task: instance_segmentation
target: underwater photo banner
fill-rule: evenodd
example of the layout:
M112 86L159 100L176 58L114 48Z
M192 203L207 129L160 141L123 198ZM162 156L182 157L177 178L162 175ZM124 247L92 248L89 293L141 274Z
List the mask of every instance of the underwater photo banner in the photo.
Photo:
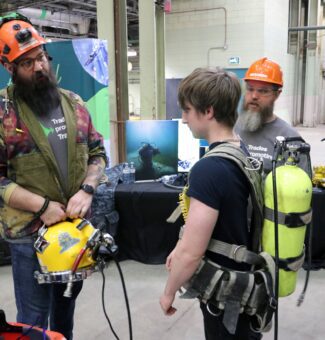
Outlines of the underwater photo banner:
M126 155L128 163L133 162L136 170L136 180L140 180L157 179L165 175L177 174L178 156L178 122L169 120L142 120L140 121L126 121Z

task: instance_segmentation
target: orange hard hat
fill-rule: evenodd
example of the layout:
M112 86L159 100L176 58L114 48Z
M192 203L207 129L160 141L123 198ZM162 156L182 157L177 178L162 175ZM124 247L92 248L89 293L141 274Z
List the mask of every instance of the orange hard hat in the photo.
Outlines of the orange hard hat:
M244 79L245 81L250 80L260 81L274 84L278 85L282 87L283 85L282 71L279 65L273 61L265 57L256 61L250 66L245 75Z
M45 39L40 35L27 18L22 15L18 13L12 13L4 17L0 17L0 61L3 63L7 62L11 63L22 55L31 50L46 43Z

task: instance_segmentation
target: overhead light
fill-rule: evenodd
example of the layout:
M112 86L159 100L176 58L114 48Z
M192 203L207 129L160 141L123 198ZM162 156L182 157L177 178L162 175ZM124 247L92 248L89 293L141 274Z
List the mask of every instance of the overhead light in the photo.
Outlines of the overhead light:
M132 63L130 62L128 62L128 71L131 72L133 67Z
M128 50L127 55L129 57L136 57L137 56L137 52L134 50Z

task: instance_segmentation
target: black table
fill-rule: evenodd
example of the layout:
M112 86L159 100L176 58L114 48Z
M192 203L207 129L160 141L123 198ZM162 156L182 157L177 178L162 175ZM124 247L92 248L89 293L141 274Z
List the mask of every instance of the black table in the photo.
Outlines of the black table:
M120 184L116 187L115 194L115 202L116 208L119 213L119 220L118 231L116 240L119 247L120 259L126 258L131 259L148 264L160 264L165 263L166 258L177 242L180 226L184 223L180 217L177 222L173 224L167 223L166 220L177 206L178 196L181 190L173 189L165 187L162 183L155 182L153 183L144 183Z
M119 246L121 259L126 258L149 264L159 264L164 263L166 258L177 242L180 226L184 223L181 217L176 223L172 224L167 223L166 219L176 207L180 190L171 189L166 187L161 183L135 183L133 184L120 184L116 187L115 196L115 200L116 208L120 216L118 229L117 242ZM312 269L316 269L325 268L325 189L314 188L312 196L313 219L312 242ZM308 251L308 245L306 239L306 254Z

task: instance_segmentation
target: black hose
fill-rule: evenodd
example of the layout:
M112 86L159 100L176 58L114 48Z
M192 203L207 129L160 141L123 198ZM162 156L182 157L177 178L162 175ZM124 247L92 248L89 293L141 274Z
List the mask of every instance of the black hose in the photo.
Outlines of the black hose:
M110 251L110 249L107 249L110 254L116 265L121 279L126 306L128 319L129 333L129 340L133 340L132 325L131 315L130 310L126 287L124 277L121 268L117 259L113 252ZM99 266L103 278L102 299L103 310L107 321L108 321L111 330L117 340L119 340L119 339L115 332L107 315L105 307L104 298L104 297L105 275L103 270L105 265L104 264Z
M279 291L278 293L279 287L279 247L278 224L278 205L277 196L276 173L276 159L272 159L272 171L273 189L274 211L274 230L275 252L275 294L276 306L274 320L275 324L274 331L274 340L278 340L278 313L279 309L278 300Z
M105 317L109 325L111 330L114 335L115 339L119 340L119 339L115 331L114 330L110 320L108 316L106 311L104 295L105 289L105 283L106 281L104 271L104 265L100 265L100 271L102 275L103 280L102 291L102 306Z
M167 183L163 183L164 186L168 188L177 190L181 190L185 187L183 186L178 186Z
M309 281L311 267L312 251L312 236L313 230L312 221L305 227L308 228L308 236L307 240L308 244L307 263L306 275L305 280L304 286L302 291L298 298L297 303L298 307L302 305L307 289ZM312 180L312 168L311 164L310 153L307 154L308 169L309 173L308 174L311 180Z
M128 297L124 279L122 271L118 261L114 256L113 259L118 269L120 276L123 288L123 289L125 300L127 310L129 329L129 336L130 340L134 339L133 338L132 329L132 323L130 310Z
M299 296L298 300L297 301L297 306L299 307L302 305L307 289L309 281L311 267L312 247L312 222L310 222L310 224L306 227L309 227L308 234L308 246L307 261L307 265L305 281L304 285L303 290Z

